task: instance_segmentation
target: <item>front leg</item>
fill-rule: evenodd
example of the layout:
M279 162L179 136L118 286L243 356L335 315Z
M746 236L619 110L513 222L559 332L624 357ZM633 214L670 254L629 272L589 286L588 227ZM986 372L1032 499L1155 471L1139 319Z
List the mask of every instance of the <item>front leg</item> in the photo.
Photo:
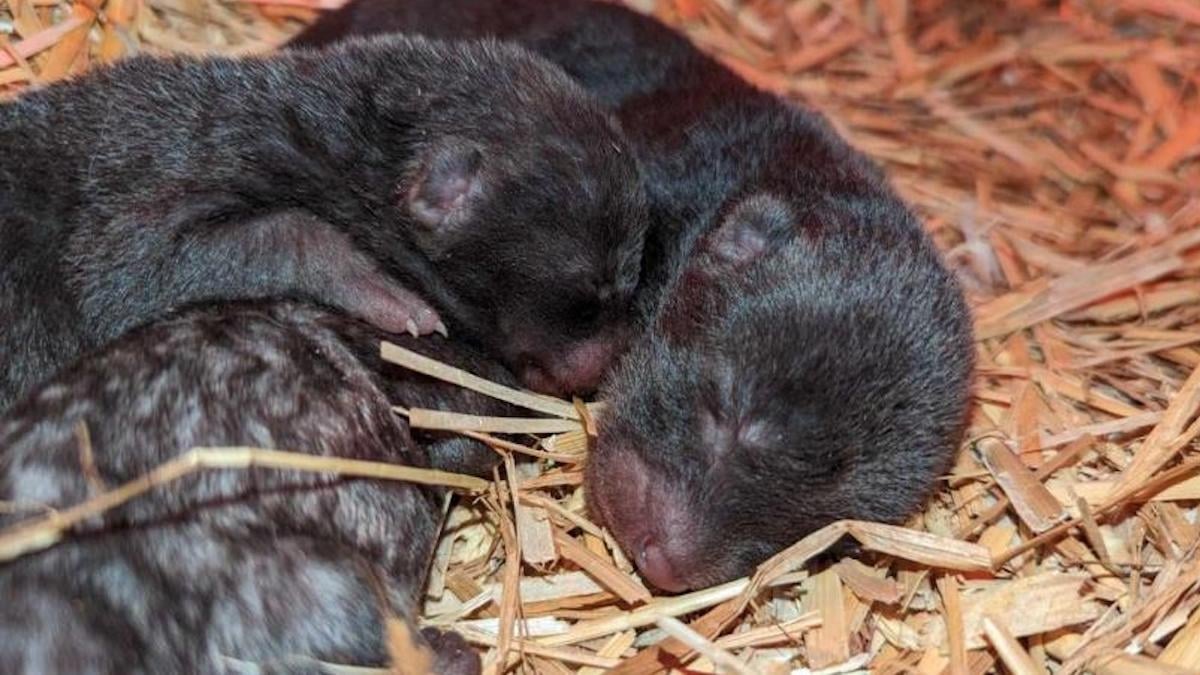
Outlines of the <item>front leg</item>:
M427 334L447 331L435 309L386 271L333 225L301 209L292 209L216 224L205 223L182 207L163 213L148 211L108 223L104 228L80 227L71 237L67 259L70 282L91 325L101 339L111 339L126 330L180 306L196 301L247 299L287 296L308 298L342 310L391 333Z

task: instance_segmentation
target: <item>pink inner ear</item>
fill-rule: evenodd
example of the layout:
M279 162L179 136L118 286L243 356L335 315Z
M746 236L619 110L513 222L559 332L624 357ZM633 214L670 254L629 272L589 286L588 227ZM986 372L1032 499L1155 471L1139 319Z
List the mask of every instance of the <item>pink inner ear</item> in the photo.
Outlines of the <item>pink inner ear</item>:
M764 255L770 242L787 236L793 231L795 220L790 208L783 202L769 195L759 194L743 200L727 215L717 230L711 234L707 244L708 253L717 259L718 264L740 268L748 265Z
M469 216L470 202L481 190L481 180L479 174L481 154L477 149L453 142L436 149L425 162L422 173L411 189L408 199L411 211L419 221L432 228L436 228L463 221Z
M766 247L766 237L752 222L744 219L735 219L724 224L716 234L716 238L712 247L712 251L725 262L739 267L749 263L760 256Z
M466 201L466 197L472 186L472 181L464 177L459 176L439 185L431 186L426 190L420 191L411 199L411 206L414 213L422 222L432 226L438 225L453 217L455 213L461 211Z

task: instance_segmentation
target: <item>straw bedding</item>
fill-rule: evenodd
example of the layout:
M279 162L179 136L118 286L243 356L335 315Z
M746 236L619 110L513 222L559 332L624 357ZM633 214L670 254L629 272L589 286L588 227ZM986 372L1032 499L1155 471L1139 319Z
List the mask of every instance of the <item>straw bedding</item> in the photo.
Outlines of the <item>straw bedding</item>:
M884 164L962 278L975 312L979 362L973 423L957 463L926 508L902 529L843 522L814 534L762 567L754 578L683 596L653 599L600 529L588 522L579 490L590 412L570 405L533 401L564 419L529 427L522 443L495 443L509 457L494 483L465 482L438 553L424 618L457 629L486 651L485 667L526 672L653 672L666 655L695 672L851 672L1178 673L1200 671L1200 454L1193 443L1200 427L1200 6L1190 0L960 2L953 0L639 0L635 5L677 26L752 82L821 109L854 144ZM137 52L255 53L273 48L337 0L8 0L0 9L0 90L5 96ZM222 451L190 459L121 495L121 499L204 464L288 463L287 457ZM807 570L804 563L844 533L864 544L854 558ZM487 421L423 411L404 411L418 425L503 431ZM0 535L0 553L29 541Z

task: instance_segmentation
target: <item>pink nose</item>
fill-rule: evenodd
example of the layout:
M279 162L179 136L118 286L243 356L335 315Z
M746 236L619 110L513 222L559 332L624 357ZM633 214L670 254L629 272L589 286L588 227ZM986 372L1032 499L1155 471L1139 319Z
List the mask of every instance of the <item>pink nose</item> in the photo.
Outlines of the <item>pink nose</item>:
M661 545L651 536L645 536L634 553L635 563L643 576L655 586L662 590L673 593L681 592L688 588L687 584L678 578L673 567Z
M586 394L596 390L619 350L619 345L603 338L595 338L576 344L562 353L548 359L530 358L518 374L525 386L538 392L557 395Z

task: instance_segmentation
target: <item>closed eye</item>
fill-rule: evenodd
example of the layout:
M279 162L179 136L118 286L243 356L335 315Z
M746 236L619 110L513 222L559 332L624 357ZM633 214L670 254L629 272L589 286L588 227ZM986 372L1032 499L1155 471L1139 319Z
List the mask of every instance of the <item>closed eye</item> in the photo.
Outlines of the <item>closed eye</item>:
M586 285L586 290L578 293L575 300L567 308L568 316L577 321L585 323L595 323L601 316L616 300L616 292L614 286L610 283L591 282Z
M751 419L742 423L738 429L738 440L740 445L756 448L766 448L780 436L769 423L761 419Z
M577 321L587 323L595 322L600 316L602 309L601 303L596 299L574 302L568 310L569 315Z

